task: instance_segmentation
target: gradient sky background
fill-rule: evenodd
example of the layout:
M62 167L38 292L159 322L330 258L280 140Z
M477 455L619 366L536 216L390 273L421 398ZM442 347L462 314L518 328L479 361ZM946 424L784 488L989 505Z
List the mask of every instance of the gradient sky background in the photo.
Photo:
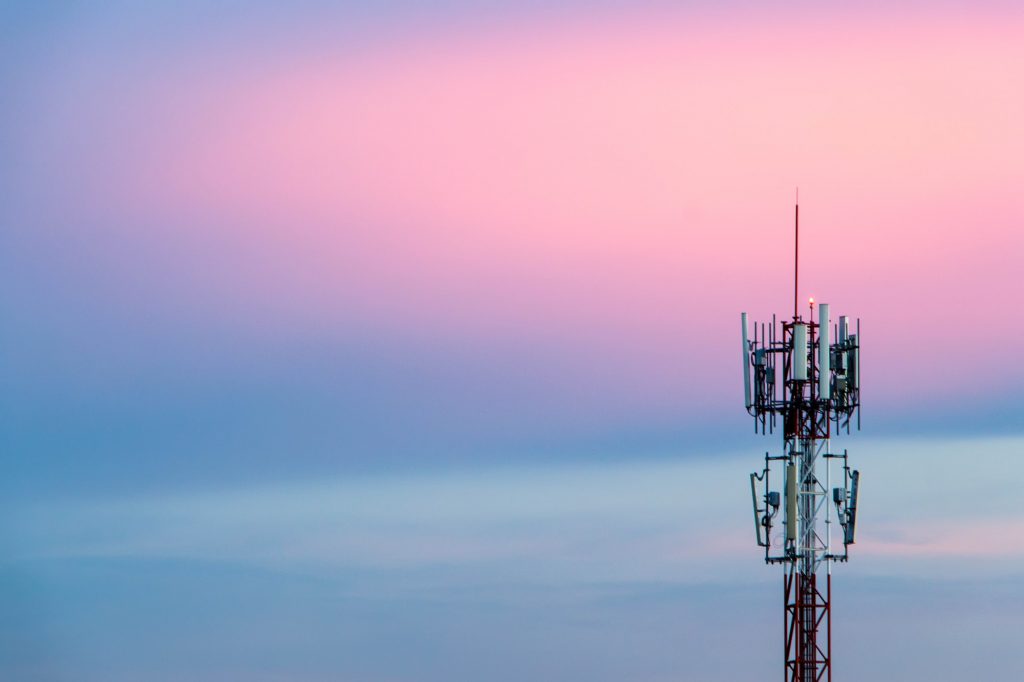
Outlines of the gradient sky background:
M752 546L747 474L778 440L755 436L741 405L738 312L760 319L790 311L793 188L801 187L802 292L863 320L864 434L841 439L865 477L856 559L835 571L836 680L1023 679L1024 500L1017 473L1024 446L1021 289L1024 282L1024 10L1012 3L586 3L580 2L184 3L4 3L0 9L0 320L0 678L23 680L341 680L350 682L485 680L741 680L776 676L781 666L781 579Z

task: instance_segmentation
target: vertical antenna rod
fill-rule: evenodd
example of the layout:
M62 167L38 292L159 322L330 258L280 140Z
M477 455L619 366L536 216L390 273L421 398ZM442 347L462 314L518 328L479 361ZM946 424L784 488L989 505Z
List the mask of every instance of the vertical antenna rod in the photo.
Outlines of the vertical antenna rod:
M798 282L799 228L799 188L797 187L796 192L795 215L795 232L794 279L794 319L798 319Z

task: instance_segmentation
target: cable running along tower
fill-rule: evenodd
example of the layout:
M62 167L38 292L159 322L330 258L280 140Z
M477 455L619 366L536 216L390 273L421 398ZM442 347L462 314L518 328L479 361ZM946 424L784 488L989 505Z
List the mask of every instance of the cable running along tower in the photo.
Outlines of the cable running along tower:
M795 209L794 304L792 320L777 323L774 314L770 325L753 323L752 336L746 313L741 313L745 407L755 421L755 432L771 434L780 429L784 440L781 454L765 454L764 468L750 477L757 545L764 548L766 564L783 564L785 668L785 682L832 681L831 634L831 573L833 562L847 562L849 546L855 542L859 472L850 468L846 452L832 453L831 436L845 430L849 434L852 420L860 429L860 338L859 319L853 328L845 315L832 322L828 303L818 303L815 321L814 299L810 298L807 319L800 317L798 280L799 246L799 204Z

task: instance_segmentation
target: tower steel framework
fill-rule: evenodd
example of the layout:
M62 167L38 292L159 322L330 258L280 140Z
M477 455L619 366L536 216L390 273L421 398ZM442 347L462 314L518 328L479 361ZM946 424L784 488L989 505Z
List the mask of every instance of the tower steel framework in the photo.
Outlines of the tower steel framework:
M794 305L793 319L777 324L774 315L770 326L754 324L752 338L746 313L742 313L744 388L747 411L755 418L755 431L767 434L782 430L783 446L781 454L766 453L764 468L750 476L757 545L764 547L766 564L783 564L785 677L786 682L817 682L832 679L831 632L831 564L849 560L848 548L855 540L859 472L849 468L847 453L832 453L831 437L860 423L860 340L859 319L853 329L846 315L832 323L828 303L817 304L817 322L812 297L807 319L801 317L798 303L799 205L795 210ZM842 540L833 544L833 524Z

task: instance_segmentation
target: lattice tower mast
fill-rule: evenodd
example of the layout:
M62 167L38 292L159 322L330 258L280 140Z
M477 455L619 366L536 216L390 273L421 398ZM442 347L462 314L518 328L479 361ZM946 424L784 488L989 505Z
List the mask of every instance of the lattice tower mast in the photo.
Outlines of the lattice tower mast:
M795 206L794 307L792 320L777 323L774 315L770 326L754 324L751 336L746 313L742 313L744 387L746 408L755 420L755 432L770 433L782 428L783 446L781 454L766 453L763 470L750 476L757 544L764 547L766 564L783 564L785 661L786 682L831 682L831 564L848 561L848 548L855 540L859 472L849 467L847 453L838 454L831 452L831 436L844 430L849 434L852 421L860 428L860 327L858 319L853 330L846 315L832 322L828 303L818 303L816 321L814 299L810 299L807 320L799 312L799 202ZM833 524L842 541L833 544ZM818 578L824 572L824 586Z

